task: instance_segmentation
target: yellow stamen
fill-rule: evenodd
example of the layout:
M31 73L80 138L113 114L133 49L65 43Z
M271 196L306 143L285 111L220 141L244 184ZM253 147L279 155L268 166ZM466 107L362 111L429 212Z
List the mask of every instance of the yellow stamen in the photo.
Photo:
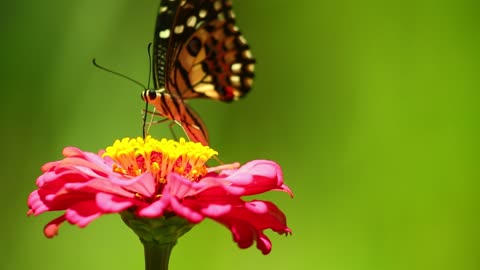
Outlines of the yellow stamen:
M137 138L125 138L115 141L112 146L107 147L103 157L107 156L113 159L116 163L111 170L120 174L131 176L137 176L145 172L151 172L155 177L159 183L165 183L167 174L175 172L190 180L195 181L208 172L205 163L213 156L218 154L216 151L199 143L188 142L182 138L178 141L163 139L159 141L148 136L144 139L139 137Z

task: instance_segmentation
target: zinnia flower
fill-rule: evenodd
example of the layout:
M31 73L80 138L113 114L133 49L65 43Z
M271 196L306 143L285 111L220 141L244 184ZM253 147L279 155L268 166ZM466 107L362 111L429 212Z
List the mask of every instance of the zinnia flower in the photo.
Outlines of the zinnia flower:
M125 138L116 142L97 154L82 151L73 147L66 147L63 152L64 159L48 163L42 166L43 173L37 180L38 189L32 192L28 199L29 215L37 215L49 211L65 211L62 215L48 223L44 229L44 234L50 238L56 235L60 226L64 221L84 227L103 214L114 213L129 213L123 219L128 219L129 215L143 219L152 219L170 217L180 217L189 224L199 223L205 218L210 218L230 229L234 240L240 248L248 248L255 242L264 255L271 251L271 242L263 232L268 228L280 234L290 234L291 230L287 227L285 215L271 202L259 200L243 201L242 196L259 194L272 190L277 190L292 194L289 188L284 184L281 169L275 162L266 160L254 160L242 166L235 164L224 165L208 168L205 162L218 153L212 149L197 143L187 142L182 139L178 142L164 139L159 141L149 137L133 139Z

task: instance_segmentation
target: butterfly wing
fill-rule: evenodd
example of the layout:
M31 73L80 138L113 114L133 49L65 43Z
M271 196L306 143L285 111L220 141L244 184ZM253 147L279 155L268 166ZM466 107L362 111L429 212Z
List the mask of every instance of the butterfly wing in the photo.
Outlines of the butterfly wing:
M153 73L155 90L145 91L143 96L145 100L154 105L160 114L179 123L192 141L200 142L204 145L208 144L208 134L202 120L183 100L198 97L210 98L225 101L231 101L246 94L251 89L255 61L251 55L248 45L236 26L231 4L229 0L162 0L156 22L154 41L153 66Z
M153 77L154 85L155 89L160 89L165 87L165 81L167 54L168 48L171 41L171 29L175 19L179 5L180 5L180 1L161 0L160 6L158 12L154 33L153 46Z
M207 0L191 1L161 1L166 3L161 7L156 26L154 42L155 47L154 58L154 75L157 89L163 87L171 94L185 99L201 97L205 97L225 101L231 101L246 94L250 90L253 80L254 60L249 50L249 46L235 25L235 20L230 0ZM167 28L165 23L170 23Z

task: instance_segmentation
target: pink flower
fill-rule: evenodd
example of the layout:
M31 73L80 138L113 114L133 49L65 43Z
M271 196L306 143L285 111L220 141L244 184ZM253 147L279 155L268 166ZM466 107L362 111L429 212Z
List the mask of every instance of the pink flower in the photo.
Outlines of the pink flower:
M63 150L64 159L45 164L42 168L43 173L37 180L38 189L32 192L28 198L29 214L37 215L49 211L65 211L62 215L48 223L44 229L45 235L50 238L57 234L59 226L65 221L84 227L103 214L132 211L139 217L156 218L169 214L180 216L192 223L199 223L205 218L210 218L224 225L231 230L234 240L240 248L248 248L255 242L264 255L271 251L271 241L262 231L270 229L280 234L290 234L291 230L287 227L285 215L271 202L259 200L245 201L240 197L262 193L272 190L284 191L292 196L291 190L284 184L281 169L275 162L266 160L254 160L240 167L236 164L224 165L214 168L208 168L204 163L218 152L198 143L186 142L182 138L179 142L165 139L160 141L147 137L145 140L141 138L117 140L114 145L97 154L82 151L73 147L68 147Z

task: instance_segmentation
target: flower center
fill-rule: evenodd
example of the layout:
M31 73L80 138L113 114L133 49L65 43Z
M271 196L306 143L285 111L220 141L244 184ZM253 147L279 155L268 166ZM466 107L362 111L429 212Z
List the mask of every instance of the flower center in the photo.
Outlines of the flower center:
M179 174L188 179L195 181L207 173L207 168L205 162L213 156L218 154L216 151L199 143L187 142L182 138L178 141L163 139L159 141L148 136L144 139L140 137L136 138L124 138L121 140L116 140L112 146L107 147L103 157L108 156L114 160L113 171L124 175L137 176L145 172L151 172L155 177L158 183L166 183L166 177L169 173L174 172Z

